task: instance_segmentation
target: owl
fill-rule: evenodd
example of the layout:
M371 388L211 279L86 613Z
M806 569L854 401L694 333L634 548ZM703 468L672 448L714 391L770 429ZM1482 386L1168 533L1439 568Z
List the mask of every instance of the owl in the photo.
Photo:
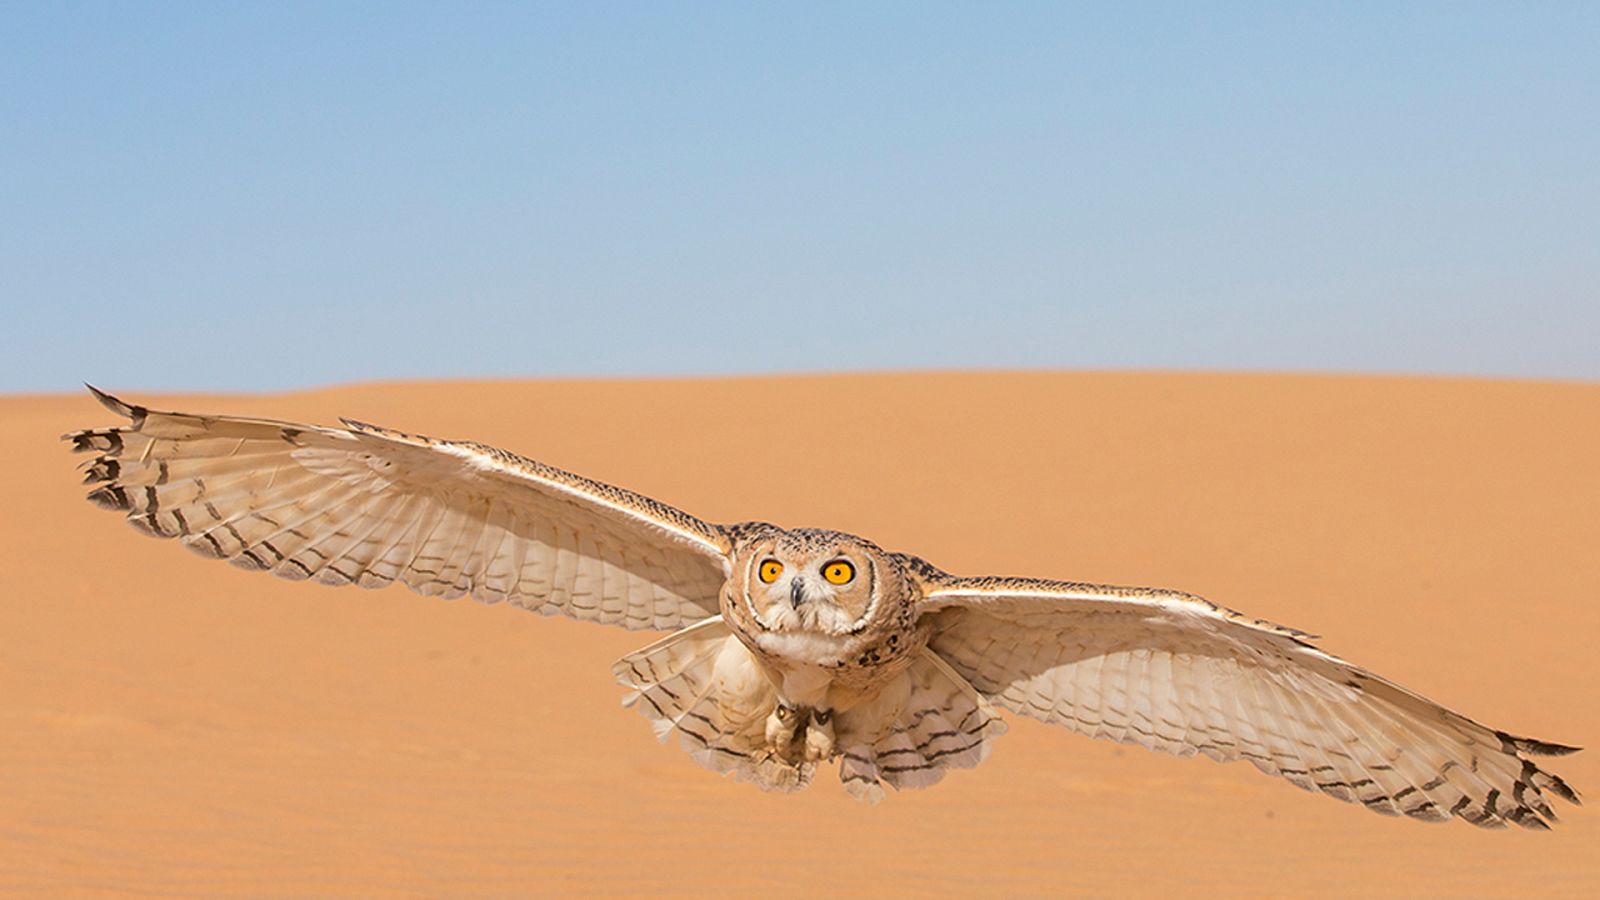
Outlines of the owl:
M956 769L979 765L1005 727L1000 708L1095 737L1175 754L1249 763L1266 774L1381 813L1434 821L1459 817L1478 826L1546 828L1556 819L1551 797L1577 803L1578 794L1539 760L1577 749L1490 728L1317 648L1309 636L1178 591L1006 577L960 577L852 534L755 522L715 525L650 498L482 444L432 439L347 420L338 428L247 418L160 412L89 389L127 424L65 435L87 461L88 499L151 535L176 539L202 555L296 580L376 588L398 581L422 594L510 603L539 613L671 634L615 663L612 671L662 740L675 736L694 762L776 792L805 789L820 767L833 767L850 795L876 803L891 789L926 788Z

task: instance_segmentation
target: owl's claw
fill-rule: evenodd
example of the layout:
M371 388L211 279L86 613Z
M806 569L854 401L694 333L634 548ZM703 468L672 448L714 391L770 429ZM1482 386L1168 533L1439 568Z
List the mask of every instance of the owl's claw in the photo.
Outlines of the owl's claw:
M819 762L832 758L835 752L835 736L832 711L790 706L780 702L766 720L765 733L767 744L767 755L777 757L792 765L804 762Z
M811 721L806 732L804 744L804 759L809 762L816 762L828 760L834 755L835 737L831 711L814 710Z
M772 753L786 760L792 761L792 748L795 741L797 727L802 719L799 708L784 705L781 701L768 718L765 725L765 738Z

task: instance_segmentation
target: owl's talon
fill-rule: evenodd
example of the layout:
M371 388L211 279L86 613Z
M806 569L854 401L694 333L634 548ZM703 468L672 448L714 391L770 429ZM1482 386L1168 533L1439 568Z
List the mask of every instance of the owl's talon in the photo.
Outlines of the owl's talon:
M795 740L799 719L796 708L787 706L780 702L765 722L765 738L772 753L787 760L791 755L791 748Z
M831 711L819 711L813 712L812 721L806 731L803 754L806 761L811 762L826 761L834 755L835 737Z

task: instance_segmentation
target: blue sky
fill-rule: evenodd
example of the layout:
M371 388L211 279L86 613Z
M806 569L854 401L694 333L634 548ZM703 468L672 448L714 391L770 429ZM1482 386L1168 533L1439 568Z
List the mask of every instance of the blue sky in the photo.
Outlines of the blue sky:
M390 378L688 374L915 368L1128 368L1400 372L1600 379L1600 4L410 4L6 2L0 41L0 391L66 391L85 379L116 389L273 389Z

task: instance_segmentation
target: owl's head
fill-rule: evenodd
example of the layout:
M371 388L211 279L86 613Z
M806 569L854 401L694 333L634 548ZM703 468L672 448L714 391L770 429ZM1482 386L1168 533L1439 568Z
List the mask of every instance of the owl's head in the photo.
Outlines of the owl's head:
M748 612L765 630L777 632L809 632L843 636L860 632L873 621L884 586L886 562L882 551L868 541L844 533L813 529L794 529L757 541L738 560L743 598Z

